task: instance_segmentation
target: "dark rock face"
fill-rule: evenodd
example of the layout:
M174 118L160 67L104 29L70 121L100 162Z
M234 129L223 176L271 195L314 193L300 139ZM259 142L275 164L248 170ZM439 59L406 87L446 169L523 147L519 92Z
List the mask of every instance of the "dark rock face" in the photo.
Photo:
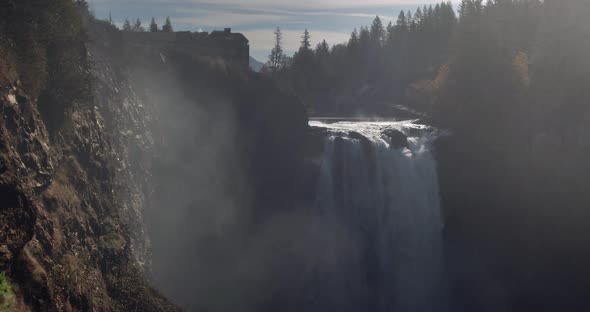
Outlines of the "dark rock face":
M48 135L43 124L39 119L39 115L31 101L19 93L19 89L15 87L10 87L0 94L0 111L4 112L0 116L0 225L0 246L1 252L0 269L5 270L18 256L24 246L33 237L33 226L35 222L37 212L31 199L37 196L51 181L51 177L54 171L51 159L52 155L47 144L48 140Z
M391 148L397 149L404 148L409 148L408 139L408 138L405 134L398 130L393 129L389 129L384 132L384 133L390 140L390 144Z
M144 277L148 258L148 242L143 223L143 209L151 184L145 165L136 158L140 149L149 150L150 142L142 127L147 115L136 102L124 103L124 97L109 97L103 93L97 94L96 101L73 103L53 108L70 107L67 111L43 116L39 113L40 99L27 97L16 77L15 81L2 81L0 88L0 204L0 270L6 271L16 285L19 309L38 311L127 311L134 309L149 311L174 311L178 309L149 287ZM124 81L114 81L115 74L107 67L95 72L97 80L96 91L111 89L111 95L124 88ZM47 132L47 122L53 126L52 136ZM143 135L130 137L124 130ZM97 65L108 65L96 58Z

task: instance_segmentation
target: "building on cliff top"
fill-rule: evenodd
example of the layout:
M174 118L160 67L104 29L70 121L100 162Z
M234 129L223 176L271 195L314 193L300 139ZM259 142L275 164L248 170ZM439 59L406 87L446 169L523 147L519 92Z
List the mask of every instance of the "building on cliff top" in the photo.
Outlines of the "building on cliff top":
M233 33L230 28L226 28L222 31L204 32L192 32L188 31L172 32L123 32L125 40L133 46L146 49L171 49L197 56L217 58L221 58L229 62L242 66L249 67L250 48L248 39L242 33Z

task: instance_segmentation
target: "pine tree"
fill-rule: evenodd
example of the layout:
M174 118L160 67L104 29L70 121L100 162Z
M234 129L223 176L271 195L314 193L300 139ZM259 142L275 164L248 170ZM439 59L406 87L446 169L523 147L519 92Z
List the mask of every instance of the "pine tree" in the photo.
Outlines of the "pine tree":
M395 33L395 28L392 22L390 21L387 26L386 29L387 37L388 39L392 38L394 33Z
M300 51L304 50L305 51L309 51L311 47L310 39L310 35L308 29L305 29L304 33L301 38L302 38L301 44Z
M414 16L413 22L415 23L416 30L418 30L423 26L424 20L424 16L420 7L418 7Z
M351 34L351 36L349 40L348 45L349 47L356 46L358 45L359 41L359 37L357 29L355 28Z
M426 19L425 23L427 28L427 30L432 31L435 23L435 19L434 12L432 5L430 5L426 13Z
M316 47L315 53L318 58L322 59L328 57L330 53L330 49L328 43L325 41L327 40L322 40Z
M402 10L398 16L398 18L396 24L396 29L399 31L406 31L408 28L409 24L405 14L403 10Z
M376 17L373 22L370 29L370 37L372 42L381 44L381 43L385 36L385 30L383 26L382 22L379 16L376 16Z
M461 19L464 18L467 14L468 9L471 3L471 1L469 0L462 0L460 4L458 9L459 15Z
M172 32L174 31L171 23L170 17L167 17L164 26L162 27L162 31L165 32Z
M370 46L371 37L370 33L367 27L363 26L360 28L359 39L359 43L362 48L368 50L369 44Z
M282 44L283 36L280 28L278 26L274 32L275 38L275 45L270 54L269 59L267 63L267 67L271 74L275 74L284 68L285 64L285 57Z
M144 32L145 30L142 25L141 20L138 18L132 28L132 31L137 32Z
M306 29L301 37L301 44L298 51L293 58L293 63L297 68L294 70L298 70L306 77L313 65L313 54L311 49L310 36L309 31Z
M158 32L159 30L159 29L154 17L153 16L150 24L150 32Z
M130 23L129 19L125 19L122 30L124 31L128 31L128 32L132 31L132 27Z

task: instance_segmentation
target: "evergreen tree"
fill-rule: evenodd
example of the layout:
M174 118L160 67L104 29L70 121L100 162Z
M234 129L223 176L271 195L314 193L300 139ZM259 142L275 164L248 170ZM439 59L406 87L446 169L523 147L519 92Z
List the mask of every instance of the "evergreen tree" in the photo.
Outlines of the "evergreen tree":
M327 40L321 40L323 41L317 44L315 51L316 57L319 59L323 59L328 57L330 52L330 50L329 46L326 41Z
M471 0L462 0L460 4L459 5L458 11L459 13L459 17L462 19L467 14L469 7L471 3Z
M359 44L362 50L367 51L368 51L370 44L371 40L371 36L368 28L364 26L363 25L360 29L359 38Z
M124 31L128 31L128 32L132 31L132 27L130 22L129 19L125 19L122 30Z
M306 29L303 34L301 38L301 44L298 52L294 55L293 60L293 64L297 67L295 70L300 72L304 79L309 79L309 74L312 69L313 65L313 52L311 48L310 35L307 29Z
M424 22L423 18L424 18L421 8L420 7L416 10L413 21L415 24L415 30L420 30L422 27Z
M351 36L349 40L348 45L349 47L356 46L359 44L359 37L357 29L355 28L351 34Z
M408 21L406 17L406 15L403 10L402 10L398 16L398 18L395 26L397 31L407 31L409 26Z
M413 32L417 31L417 25L415 17L415 15L413 15L411 11L408 11L407 15L408 19L408 26L410 31Z
M142 25L141 20L138 18L132 28L132 31L135 32L144 32L145 30L145 29Z
M302 34L302 39L301 44L300 51L310 51L311 46L310 39L310 35L307 29L305 29L303 36Z
M429 4L428 9L426 15L426 25L425 25L428 31L433 31L434 29L435 21L434 10L431 4L430 6Z
M395 27L391 21L390 21L387 26L386 29L386 39L387 43L390 43L395 35Z
M379 16L375 16L377 17L374 19L370 29L370 37L371 41L375 44L381 44L381 43L385 37L385 30L383 26L382 22Z
M150 24L150 32L158 32L159 30L159 29L154 17L153 16Z
M162 27L162 31L165 32L172 32L174 31L172 25L170 18L171 17L167 17L164 26Z
M272 50L267 63L268 70L274 75L283 69L285 65L285 56L283 50L283 44L282 46L283 36L281 30L278 26L274 32L275 40L275 44Z

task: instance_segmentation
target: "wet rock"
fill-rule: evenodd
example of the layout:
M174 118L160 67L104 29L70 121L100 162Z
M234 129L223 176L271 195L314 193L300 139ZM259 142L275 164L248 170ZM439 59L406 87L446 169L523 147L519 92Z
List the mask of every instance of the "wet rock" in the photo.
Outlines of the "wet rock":
M387 137L389 139L390 147L394 149L409 148L408 138L405 134L398 130L392 129L387 129L384 133Z
M329 134L327 130L323 128L311 127L309 131L308 139L306 140L307 146L306 154L308 158L320 157L323 155L324 149L324 143L325 139Z

